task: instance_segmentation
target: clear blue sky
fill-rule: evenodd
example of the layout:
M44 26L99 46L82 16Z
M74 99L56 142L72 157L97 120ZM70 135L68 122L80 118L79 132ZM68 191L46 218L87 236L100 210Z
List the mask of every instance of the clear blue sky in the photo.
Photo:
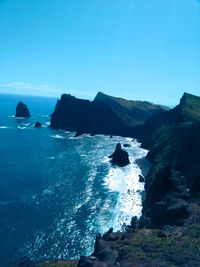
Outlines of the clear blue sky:
M99 90L108 94L133 99L140 99L165 104L176 104L184 91L200 95L200 1L196 0L0 0L0 92L5 93L58 96L63 92L67 92L79 97L92 99Z

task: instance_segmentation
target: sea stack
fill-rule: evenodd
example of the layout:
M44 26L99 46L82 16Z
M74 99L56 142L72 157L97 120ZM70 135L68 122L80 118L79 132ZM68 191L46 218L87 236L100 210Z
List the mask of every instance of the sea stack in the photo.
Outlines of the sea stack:
M27 107L24 103L20 101L17 106L16 109L16 117L30 117L30 113Z
M120 167L123 167L129 164L130 164L129 157L128 153L126 151L122 150L121 145L119 142L116 146L116 148L113 154L108 157L111 158L111 162L116 165Z
M36 122L34 125L35 128L39 128L43 126L42 125L40 122Z

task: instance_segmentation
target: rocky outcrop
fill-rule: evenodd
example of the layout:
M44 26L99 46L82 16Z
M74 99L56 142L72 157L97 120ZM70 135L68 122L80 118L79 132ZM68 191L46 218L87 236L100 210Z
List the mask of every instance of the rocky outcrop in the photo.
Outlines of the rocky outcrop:
M79 260L46 260L38 262L35 262L27 258L22 258L13 263L8 266L11 267L58 267L77 267L78 265Z
M191 215L192 210L191 206L195 201L195 197L199 195L200 191L200 166L199 162L200 152L200 97L198 97L185 93L181 99L179 105L172 110L163 113L157 114L148 119L144 125L135 128L135 132L137 136L142 142L143 146L150 149L147 158L153 163L149 173L146 178L145 188L146 192L146 197L143 206L143 215L141 219L142 225L147 225L151 227L160 227L166 224L174 225L180 225L185 223Z
M150 218L150 226L148 220L148 226L155 228L159 228L165 225L183 225L185 220L189 215L188 209L191 196L187 187L183 176L178 172L171 169L170 165L167 165L157 171L156 175L147 178L151 180L150 184L146 183L146 198L144 203L143 212L143 218L140 220L145 227L147 224L147 222L142 220L146 217Z
M34 125L35 128L39 128L43 126L42 125L40 122L36 122Z
M114 266L139 266L143 267L148 266L200 266L200 225L186 226L188 227L166 226L162 230L156 229L133 229L129 228L126 232L118 232L114 233L110 231L103 235L97 235L95 245L95 251L90 257L81 257L78 266L82 267L91 266L101 267Z
M125 144L127 143L123 144L123 147L131 147L131 145L129 144Z
M133 127L137 125L143 124L148 118L155 114L160 113L160 112L169 110L170 109L166 107L161 105L156 105L152 103L145 101L139 101L127 100L122 98L110 96L105 94L101 92L99 92L96 96L94 100L95 101L100 101L105 103L109 105L115 113L125 124L130 126Z
M30 113L27 107L24 103L20 101L17 105L16 110L16 117L30 117Z
M64 94L57 102L56 106L51 118L51 128L57 128L69 130L76 131L78 135L85 133L96 134L104 134L113 135L130 136L131 134L131 127L125 125L123 121L117 116L107 104L100 101L93 101L91 102L87 100L78 99L70 95Z
M200 158L200 98L189 94L185 93L181 99L180 103L172 110L162 112L155 114L148 118L144 124L133 128L133 136L139 139L144 147L150 150L147 157L152 163L149 173L145 177L145 188L146 194L143 204L142 216L139 221L135 216L131 219L131 225L126 227L124 232L119 232L113 233L112 227L105 235L97 234L93 255L86 257L81 257L78 265L81 266L184 266L200 266L200 166L199 162ZM111 156L113 163L119 163L123 165L128 160L127 152L123 151L120 144L118 144L115 151ZM103 102L98 97L95 101ZM60 107L60 102L58 105L58 111ZM120 118L119 113L116 117ZM64 119L59 122L63 123Z
M126 151L122 150L121 145L119 142L116 146L116 148L113 154L108 157L112 159L111 160L112 164L116 165L120 167L123 167L129 164L130 164L129 157L128 153Z
M68 94L63 94L60 99L57 103L54 111L51 118L51 128L58 128L76 131L78 135L85 133L96 134L102 134L126 136L133 136L132 127L142 123L153 114L166 110L167 108L146 102L136 101L130 101L123 99L114 98L101 93L98 93L93 102L86 100L78 99Z

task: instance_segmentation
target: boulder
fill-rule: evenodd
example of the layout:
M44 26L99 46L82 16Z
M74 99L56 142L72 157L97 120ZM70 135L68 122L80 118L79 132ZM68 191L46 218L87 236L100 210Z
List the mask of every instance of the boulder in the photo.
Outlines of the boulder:
M116 165L120 167L123 167L129 164L130 164L129 157L128 153L126 151L122 150L121 145L119 142L116 146L116 148L113 154L108 157L112 159L111 160L112 164Z
M30 117L30 113L27 107L24 103L20 101L17 105L16 110L16 117Z
M139 182L145 182L145 178L141 175L139 175Z
M34 125L35 128L39 128L43 125L39 122L36 122Z
M122 145L124 146L122 147L131 147L131 145L126 143Z

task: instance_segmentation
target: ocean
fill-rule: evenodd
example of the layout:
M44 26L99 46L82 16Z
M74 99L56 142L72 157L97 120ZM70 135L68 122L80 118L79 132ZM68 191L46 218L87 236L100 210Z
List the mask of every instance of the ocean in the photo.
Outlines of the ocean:
M54 259L73 259L78 258L82 255L89 255L93 250L96 233L103 233L111 227L116 231L123 230L125 225L129 224L132 216L141 216L142 198L144 194L144 183L139 182L139 175L145 175L150 167L145 158L147 151L141 148L139 143L131 138L117 137L112 137L101 135L91 136L86 134L78 137L74 137L75 133L61 130L54 130L49 127L50 121L50 115L54 109L57 99L53 98L7 95L0 95L0 241L0 266L5 266L17 259L25 256L33 260ZM131 145L123 149L129 153L131 164L122 168L112 166L109 161L108 156L114 152L115 147L118 142ZM32 116L28 119L14 119L16 104L22 100L28 107ZM43 124L42 128L37 129L28 124L39 121Z

